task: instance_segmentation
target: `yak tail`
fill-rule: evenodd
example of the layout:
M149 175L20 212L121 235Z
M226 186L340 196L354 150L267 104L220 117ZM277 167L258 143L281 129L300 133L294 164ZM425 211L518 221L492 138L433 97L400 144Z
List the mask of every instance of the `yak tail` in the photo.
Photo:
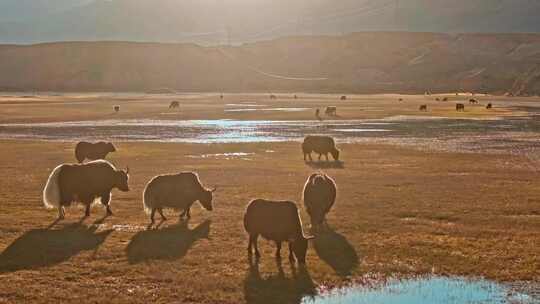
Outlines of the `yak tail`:
M144 189L143 196L143 206L145 213L150 214L153 208L151 205L152 205L152 201L151 192L150 194L148 190L148 186Z
M64 165L59 165L53 170L48 179L43 192L43 200L44 206L48 209L59 207L60 205L61 198L59 180L59 175L63 166Z

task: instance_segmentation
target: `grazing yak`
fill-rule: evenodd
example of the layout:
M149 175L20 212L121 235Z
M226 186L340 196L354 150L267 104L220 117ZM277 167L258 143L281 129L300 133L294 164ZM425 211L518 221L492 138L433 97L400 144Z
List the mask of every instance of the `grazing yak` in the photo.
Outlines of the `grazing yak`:
M465 108L464 104L460 103L457 103L456 106L456 111L464 111L465 109Z
M271 94L270 97L270 99L277 99L277 96L273 94Z
M492 103L488 103L486 106L486 109L492 109Z
M311 154L313 152L319 153L319 162L323 154L325 155L327 161L329 160L328 153L332 154L335 161L339 161L339 157L340 151L336 148L335 143L333 138L328 136L306 136L302 144L302 149L304 156L304 160L305 162L308 155L310 161L313 161Z
M337 108L334 106L327 106L325 110L325 114L329 116L337 116Z
M157 210L164 221L166 218L163 214L163 209L168 208L180 211L184 211L180 214L181 219L185 216L190 219L190 209L194 202L198 200L205 209L209 211L213 210L212 204L213 192L217 189L207 189L201 183L198 174L193 172L181 172L177 174L169 174L156 176L148 183L143 192L143 204L145 212L150 214L151 223L154 223L154 215Z
M334 180L324 173L315 173L309 176L304 186L303 195L303 199L306 210L311 219L311 224L313 228L321 227L325 221L325 217L335 203L337 192L337 188Z
M120 110L120 106L116 105L113 107L113 108L116 113L118 113Z
M106 208L106 215L113 215L110 207L111 193L112 189L116 188L124 192L129 191L128 181L129 177L129 169L123 170L118 170L110 163L104 160L98 160L83 164L63 164L58 166L53 170L48 179L43 192L43 200L45 207L49 209L58 208L59 219L63 219L65 214L64 207L70 206L72 203L79 202L86 206L85 216L90 216L90 206L99 200Z
M469 99L469 103L472 104L478 104L478 101L475 99Z
M420 111L427 111L427 105L423 104L425 105L420 105L419 110Z
M81 163L86 159L92 160L105 159L108 153L115 152L116 150L115 146L109 142L103 142L91 143L82 141L78 143L75 148L75 156L79 163Z
M253 247L255 252L255 257L260 258L257 242L259 235L268 240L274 241L277 247L276 254L276 258L281 258L280 254L282 242L288 242L289 246L289 257L290 261L298 260L299 264L305 264L306 253L308 246L308 240L314 237L306 237L303 232L301 219L296 204L290 201L272 201L261 199L255 199L249 203L244 215L244 227L249 236L248 253L251 257Z
M347 96L344 95L340 97L340 101L341 99L342 101L347 100Z
M180 105L178 101L172 101L169 106L169 109L179 108Z
M445 102L449 100L448 97L445 97L441 100Z

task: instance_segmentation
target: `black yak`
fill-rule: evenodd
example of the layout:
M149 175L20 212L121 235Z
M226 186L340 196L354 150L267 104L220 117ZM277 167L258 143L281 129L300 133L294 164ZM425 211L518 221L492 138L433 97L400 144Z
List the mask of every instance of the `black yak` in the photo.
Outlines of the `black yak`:
M340 97L340 101L341 99L342 101L347 100L347 96L344 95Z
M492 109L492 103L488 103L486 106L486 109Z
M464 104L460 103L457 103L456 106L456 111L464 111L465 109L465 108Z
M113 108L116 113L118 113L120 110L120 106L116 105L113 107Z
M324 173L315 173L310 175L304 186L303 195L303 199L306 210L311 219L311 224L313 228L317 228L321 226L325 220L325 217L335 203L337 192L337 188L334 180Z
M255 199L248 204L244 217L244 225L245 229L249 235L248 254L252 255L252 248L254 248L256 258L260 258L257 242L259 235L268 240L274 241L277 247L276 254L276 258L280 259L281 244L285 241L289 243L289 258L292 262L296 258L300 264L305 264L306 254L308 246L308 240L312 238L304 236L301 219L296 204L290 201L272 201L260 199Z
M180 105L178 101L172 101L169 106L169 109L179 108Z
M181 172L177 174L160 175L153 178L146 186L143 193L143 204L145 212L150 213L151 223L154 223L154 215L157 210L164 221L166 218L163 214L163 209L168 208L176 210L183 211L180 216L190 218L190 209L195 201L199 201L203 207L209 211L213 209L212 205L213 193L216 189L207 189L201 183L198 175L193 172Z
M335 143L333 138L328 136L306 136L302 144L302 150L304 154L304 161L307 161L306 156L309 156L309 160L313 161L311 154L313 151L319 154L319 162L323 154L325 155L327 161L329 160L328 153L332 154L335 161L339 160L340 151L336 148Z
M60 165L53 170L48 179L43 192L43 199L45 207L49 209L58 207L59 219L63 219L65 214L64 207L70 206L72 203L79 202L86 206L85 216L90 216L90 206L98 200L105 206L107 215L113 215L110 207L111 193L112 189L116 188L124 192L129 191L128 180L129 169L124 170L118 170L110 163L104 160L98 160L83 164L64 164Z
M337 108L334 106L327 106L325 110L325 114L329 116L336 116L337 114Z
M79 163L82 163L85 159L94 160L105 159L108 153L117 151L115 147L112 143L108 142L103 142L91 143L82 141L78 143L75 148L75 156Z
M420 105L419 110L420 111L427 111L427 105L423 104L425 105Z

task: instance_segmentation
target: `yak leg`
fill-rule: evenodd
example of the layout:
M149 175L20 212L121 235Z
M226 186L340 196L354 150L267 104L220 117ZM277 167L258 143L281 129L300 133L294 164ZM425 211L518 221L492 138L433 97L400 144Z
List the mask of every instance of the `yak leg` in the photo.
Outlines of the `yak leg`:
M155 221L154 218L156 210L156 208L152 208L150 216L151 222L152 225Z
M106 215L109 216L113 215L112 211L111 211L109 203L111 198L111 196L110 192L108 192L101 195L101 202L105 207L106 205Z
M277 247L276 252L276 259L281 259L281 251L282 243L281 241L277 241L275 242Z
M254 248L255 255L257 259L260 258L260 253L258 249L258 245L257 242L258 238L258 234L254 234L256 235L250 235L249 243L248 248L248 253L251 254L251 249Z
M295 260L295 258L292 247L292 242L289 241L288 248L289 246L289 260L292 262L296 261Z
M63 206L59 206L58 209L58 218L59 220L64 219L65 215L64 207Z
M187 207L186 207L180 216L182 218L184 218L184 216L187 216L188 220L189 219L191 218L190 211L191 205Z
M325 153L326 161L329 161L328 153Z
M164 216L162 208L160 208L158 209L157 210L161 217L164 221L168 219Z
M319 153L318 160L321 161L322 155L323 154Z
M87 204L85 210L85 217L89 217L90 215L90 204Z

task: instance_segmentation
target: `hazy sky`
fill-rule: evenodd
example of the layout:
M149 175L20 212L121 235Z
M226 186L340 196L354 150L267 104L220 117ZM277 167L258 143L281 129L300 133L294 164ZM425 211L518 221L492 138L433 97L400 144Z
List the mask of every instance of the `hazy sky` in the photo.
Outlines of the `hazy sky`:
M117 40L179 42L192 42L206 44L224 43L229 40L237 43L294 35L331 35L362 31L480 32L540 32L540 1L534 0L314 0L99 0L0 0L0 43L25 43L73 40Z

